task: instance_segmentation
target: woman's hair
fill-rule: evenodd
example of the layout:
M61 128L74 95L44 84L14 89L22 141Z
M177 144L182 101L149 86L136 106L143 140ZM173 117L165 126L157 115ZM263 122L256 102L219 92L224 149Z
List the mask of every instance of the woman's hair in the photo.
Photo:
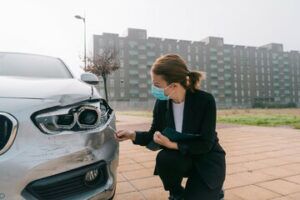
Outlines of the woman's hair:
M204 78L204 73L199 71L190 71L187 67L186 63L179 55L173 54L167 54L157 58L153 65L151 69L153 73L157 75L161 75L165 81L169 84L174 83L180 83L184 88L193 92L198 89L199 91L201 83L201 82Z

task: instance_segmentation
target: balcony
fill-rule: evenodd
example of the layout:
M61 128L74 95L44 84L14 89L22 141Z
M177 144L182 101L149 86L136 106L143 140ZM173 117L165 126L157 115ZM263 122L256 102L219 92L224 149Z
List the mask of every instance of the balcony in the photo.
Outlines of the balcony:
M210 60L217 61L217 56L210 56Z
M129 70L129 74L132 75L138 75L139 74L138 71L134 70Z

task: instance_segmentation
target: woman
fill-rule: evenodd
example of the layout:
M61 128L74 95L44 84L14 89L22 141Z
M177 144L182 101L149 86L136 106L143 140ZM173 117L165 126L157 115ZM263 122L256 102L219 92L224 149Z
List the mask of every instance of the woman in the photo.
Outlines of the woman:
M154 174L160 177L164 186L164 189L170 192L170 200L184 199L187 200L217 200L225 179L225 152L218 142L217 134L215 130L216 126L216 107L214 97L210 94L199 89L199 84L202 78L202 74L195 71L189 71L185 62L180 56L172 54L168 54L157 59L152 66L151 71L152 87L151 92L157 99L153 112L153 121L150 130L146 132L138 131L118 130L116 136L119 141L130 139L136 144L146 146L155 143L160 145L162 149L158 154L156 158L156 164ZM184 140L176 142L172 141L161 133L167 127L172 128L182 134L194 134L198 136L195 140ZM180 185L184 176L188 178L185 188Z

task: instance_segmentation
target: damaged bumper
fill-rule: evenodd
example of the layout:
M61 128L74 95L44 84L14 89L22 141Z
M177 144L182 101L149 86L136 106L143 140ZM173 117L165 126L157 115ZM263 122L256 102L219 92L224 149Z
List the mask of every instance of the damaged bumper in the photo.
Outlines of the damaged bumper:
M4 110L16 118L18 125L17 133L14 141L9 150L0 156L0 199L42 199L51 199L54 195L58 195L56 199L108 199L113 196L116 185L116 172L118 164L119 147L112 130L109 126L115 128L115 117L113 112L104 126L94 130L75 132L65 130L65 134L58 134L52 135L43 133L36 124L32 122L32 114L53 107L62 107L77 104L91 100L81 96L78 98L66 96L64 97L44 99L38 98L0 98L0 111ZM100 181L93 185L89 185L88 180L98 173ZM76 186L78 190L73 190L74 186L65 184L74 182L72 180L77 178ZM61 189L59 185L63 186Z

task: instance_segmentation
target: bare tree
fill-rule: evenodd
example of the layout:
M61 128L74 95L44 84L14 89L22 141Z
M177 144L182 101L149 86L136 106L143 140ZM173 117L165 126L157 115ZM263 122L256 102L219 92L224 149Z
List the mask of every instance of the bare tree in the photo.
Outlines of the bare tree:
M94 54L93 56L89 56L85 59L87 59L87 67L83 70L89 72L90 72L98 76L99 77L100 76L103 78L105 94L106 100L108 101L107 83L107 79L108 75L115 71L119 69L120 65L120 61L119 59L117 50L114 48L110 48L112 49L104 49L104 51L98 54Z

